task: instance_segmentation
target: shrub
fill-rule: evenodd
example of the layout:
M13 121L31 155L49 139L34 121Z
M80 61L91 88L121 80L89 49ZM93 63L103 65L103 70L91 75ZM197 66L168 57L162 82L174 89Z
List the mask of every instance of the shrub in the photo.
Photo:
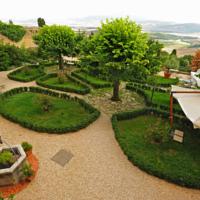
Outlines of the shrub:
M9 197L8 198L4 198L1 193L0 196L0 200L13 200L15 196L14 194L9 195Z
M26 31L23 26L11 24L7 24L0 21L0 33L5 36L9 38L11 40L16 42L20 41L23 37L25 35Z
M58 76L58 81L60 84L64 84L65 80L66 80L66 76L63 72L59 72L57 76Z
M39 104L43 112L49 112L52 107L52 104L50 98L47 96L40 95L39 98L38 98L36 103Z
M32 145L27 142L22 142L22 144L21 144L24 151L26 152L32 150Z
M82 121L80 122L77 121L77 124L71 125L66 124L66 126L53 128L53 127L46 126L46 127L42 126L38 123L33 123L32 121L28 120L21 119L20 117L14 115L13 112L6 112L2 109L0 109L0 114L4 117L16 123L18 123L22 126L36 131L38 132L59 133L61 133L74 132L86 127L91 123L93 122L99 117L100 113L98 110L83 100L76 97L70 97L69 95L62 93L62 94L49 90L37 87L21 87L19 88L15 88L5 92L4 93L0 95L0 102L5 100L9 97L20 93L29 92L43 94L58 98L62 98L61 99L74 101L79 103L90 115Z
M25 163L22 167L22 169L21 170L25 178L27 178L31 177L34 173L33 169L32 171L32 166L29 164Z
M13 155L10 151L6 150L5 150L1 152L0 155L0 164L3 164L4 165L13 163Z

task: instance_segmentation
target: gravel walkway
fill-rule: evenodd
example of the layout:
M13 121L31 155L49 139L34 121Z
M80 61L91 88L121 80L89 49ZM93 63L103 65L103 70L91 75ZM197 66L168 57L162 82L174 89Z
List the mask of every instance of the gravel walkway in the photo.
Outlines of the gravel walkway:
M39 170L36 178L28 187L16 196L16 200L200 200L200 191L185 188L174 185L147 174L131 164L121 150L118 144L115 140L109 117L102 113L99 119L88 127L75 133L60 135L54 135L42 133L38 133L24 128L1 117L0 118L1 136L12 144L20 143L23 141L27 141L33 144L33 148L34 153L38 158L40 162ZM62 167L50 159L61 149L65 149L73 154L73 158L63 167ZM9 80L5 77L7 73L1 71L0 76L0 85L5 84L4 90L19 86L25 86L34 85L34 82L25 84Z

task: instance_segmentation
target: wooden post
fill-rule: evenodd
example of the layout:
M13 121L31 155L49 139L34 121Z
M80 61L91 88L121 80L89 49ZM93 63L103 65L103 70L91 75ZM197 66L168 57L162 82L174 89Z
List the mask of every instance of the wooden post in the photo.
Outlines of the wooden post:
M173 126L173 94L171 91L170 98L170 123L172 129Z

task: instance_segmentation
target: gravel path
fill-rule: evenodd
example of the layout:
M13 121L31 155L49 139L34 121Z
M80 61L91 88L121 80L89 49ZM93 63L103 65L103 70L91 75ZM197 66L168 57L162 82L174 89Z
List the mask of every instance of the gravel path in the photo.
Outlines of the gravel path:
M103 113L98 120L86 128L75 133L60 135L54 135L43 133L38 133L24 128L1 117L0 118L1 136L12 144L20 143L23 141L27 141L33 144L33 150L40 162L39 171L34 181L24 190L16 196L16 200L200 200L200 191L185 188L174 185L147 174L131 164L121 150L118 144L115 140L109 117ZM65 167L62 167L51 160L51 157L55 155L61 149L65 149L73 154L73 157ZM24 84L6 79L6 72L0 72L0 85L5 84L4 90L24 85L28 86L36 84L34 82Z

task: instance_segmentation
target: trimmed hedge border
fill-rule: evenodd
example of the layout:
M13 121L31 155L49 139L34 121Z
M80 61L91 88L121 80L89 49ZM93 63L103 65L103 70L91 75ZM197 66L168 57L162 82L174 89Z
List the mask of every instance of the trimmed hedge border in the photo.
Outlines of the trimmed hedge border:
M137 93L142 96L143 96L144 99L147 106L149 106L165 111L169 112L168 111L170 110L170 106L167 106L162 104L152 103L149 98L147 94L146 96L145 89L147 90L151 90L152 88L152 86L147 86L142 84L134 83L129 83L127 84L126 85L126 89L127 89L131 91L133 91ZM173 107L173 112L176 114L180 115L185 116L184 112L181 110L174 108ZM155 91L160 92L166 93L170 91L169 90L165 90L160 88L155 88ZM174 100L176 104L176 100L174 98Z
M19 78L15 76L16 74L22 72L20 71L24 71L22 70L27 67L38 68L42 66L40 65L29 65L24 67L23 67L12 72L7 75L9 79L22 82L28 82L33 81L38 78L45 75L45 72L44 72L39 75L25 78Z
M21 87L19 88L15 88L4 93L0 95L0 99L6 99L6 98L16 94L27 92L38 93L47 95L67 100L72 100L77 102L86 110L91 114L90 117L89 117L82 122L76 125L70 127L60 128L59 127L55 128L42 127L35 124L30 123L32 122L23 121L19 118L17 118L17 117L7 113L2 113L0 110L0 114L4 117L11 121L19 124L24 127L38 132L57 133L61 133L74 132L86 127L93 122L99 117L100 113L98 110L83 100L76 97L72 97L66 94L62 93L60 93L45 89L37 87Z
M141 115L154 114L157 116L165 118L169 118L169 113L162 111L158 109L152 108L148 107L150 108L146 108L138 110L127 112L123 112L114 114L111 119L113 129L115 133L115 137L124 153L131 162L136 166L143 170L149 174L156 176L167 181L172 182L179 185L191 188L195 188L199 189L200 187L200 183L183 182L183 180L171 177L170 178L167 174L159 173L153 169L150 168L142 162L141 163L138 159L134 159L134 155L130 157L127 153L125 149L122 144L123 142L121 141L119 129L117 123L118 121L132 119ZM174 115L174 118L177 123L181 126L183 126L187 129L191 129L192 131L192 124L187 118L182 116Z
M137 79L131 79L130 82L138 83L145 84L147 83L143 80ZM156 84L157 87L171 87L172 84L166 83L162 83L164 84ZM180 81L179 80L178 78L174 79L176 80L174 84L176 84ZM150 84L149 86L151 86Z
M81 71L75 71L77 72L72 72L71 75L75 77L88 84L97 89L100 88L104 88L113 86L112 85L112 83L108 83L102 84L93 83L90 81L84 78L80 75L77 73ZM89 76L91 76L90 74ZM95 78L97 78L96 76Z
M69 92L81 94L83 95L88 93L90 92L90 88L85 84L82 83L78 81L74 78L69 75L67 77L72 81L80 85L85 87L85 89L80 89L68 88L60 86L49 85L49 84L42 82L50 78L56 77L57 75L56 73L52 73L47 75L46 75L36 80L36 83L40 86L45 87L50 89L61 90L59 91Z

